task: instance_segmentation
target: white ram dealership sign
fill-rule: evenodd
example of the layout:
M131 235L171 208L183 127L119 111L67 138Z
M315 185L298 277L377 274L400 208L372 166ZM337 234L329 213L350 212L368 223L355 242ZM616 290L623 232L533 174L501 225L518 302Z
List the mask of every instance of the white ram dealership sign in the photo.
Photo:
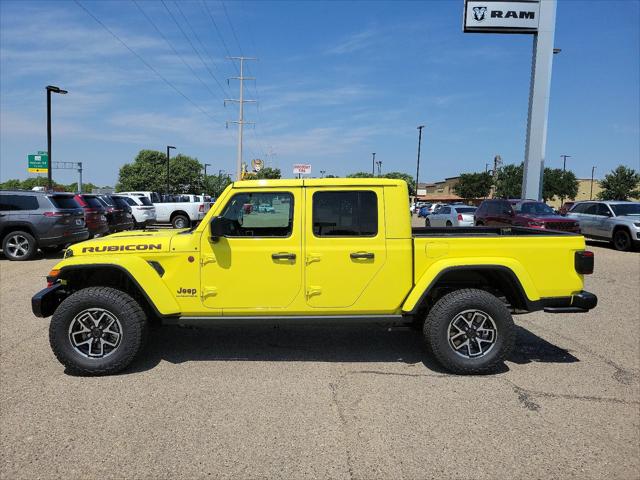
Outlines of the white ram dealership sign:
M532 33L537 32L539 24L540 6L539 1L490 1L469 0L465 1L464 21L464 32L506 33Z

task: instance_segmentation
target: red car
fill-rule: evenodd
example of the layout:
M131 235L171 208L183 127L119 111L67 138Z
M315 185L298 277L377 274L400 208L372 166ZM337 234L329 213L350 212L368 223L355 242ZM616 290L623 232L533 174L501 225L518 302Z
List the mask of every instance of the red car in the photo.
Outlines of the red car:
M580 233L579 224L574 220L556 214L552 208L542 202L533 200L518 200L492 199L483 201L475 213L475 225L480 226L518 226Z
M73 198L81 205L84 210L85 216L85 222L90 234L90 238L108 233L109 228L106 216L106 211L103 205L99 200L96 195L86 194L78 194Z

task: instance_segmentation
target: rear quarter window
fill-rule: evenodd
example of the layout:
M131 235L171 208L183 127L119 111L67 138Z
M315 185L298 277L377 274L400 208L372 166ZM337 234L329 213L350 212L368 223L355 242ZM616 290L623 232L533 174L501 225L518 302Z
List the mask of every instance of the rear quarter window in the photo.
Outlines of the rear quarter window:
M50 200L54 207L61 209L77 209L82 207L78 203L73 196L67 195L55 195L49 197Z

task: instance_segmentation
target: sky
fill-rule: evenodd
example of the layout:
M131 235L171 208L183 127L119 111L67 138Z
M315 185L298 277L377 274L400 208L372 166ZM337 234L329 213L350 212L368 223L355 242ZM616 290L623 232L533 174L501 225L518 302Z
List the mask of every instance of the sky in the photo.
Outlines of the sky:
M116 184L119 166L132 161L140 149L164 150L167 144L210 165L208 172L235 172L237 126L224 123L238 119L238 104L223 105L224 98L239 98L238 81L226 79L238 75L237 66L227 55L255 56L244 73L257 79L246 82L245 97L258 103L245 105L245 120L256 123L245 127L244 161L259 157L291 178L293 163L312 163L313 174L343 175L357 171L371 171L371 152L382 162L382 172L401 171L416 175L417 126L424 124L420 180L432 182L466 172L483 171L498 153L506 164L522 162L524 155L533 36L462 33L463 0L390 2L200 0L194 1L10 1L0 0L0 181L27 177L27 154L46 149L46 84L69 90L69 95L52 95L53 161L84 162L84 180L103 186ZM563 51L554 57L545 166L562 167L561 154L571 155L566 164L580 178L590 178L592 165L598 178L621 163L640 170L640 1L558 1L555 45ZM65 184L77 180L74 170L54 170L54 179Z

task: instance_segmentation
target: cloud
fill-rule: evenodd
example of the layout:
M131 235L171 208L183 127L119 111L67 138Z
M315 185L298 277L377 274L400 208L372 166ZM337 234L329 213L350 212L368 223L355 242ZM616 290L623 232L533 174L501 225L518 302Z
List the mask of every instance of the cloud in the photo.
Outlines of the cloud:
M361 50L366 49L374 45L376 42L380 40L378 28L370 28L365 30L358 32L352 34L335 45L326 49L324 53L327 55L340 55L352 53Z

